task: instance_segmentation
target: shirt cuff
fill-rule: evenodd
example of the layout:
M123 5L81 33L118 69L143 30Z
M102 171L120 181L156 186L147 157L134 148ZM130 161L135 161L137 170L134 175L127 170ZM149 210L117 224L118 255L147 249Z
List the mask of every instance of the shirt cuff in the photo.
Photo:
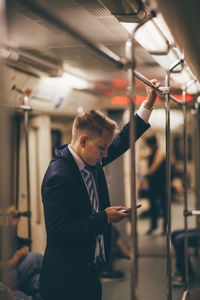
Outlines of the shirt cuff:
M151 115L152 110L150 110L144 107L144 101L139 108L137 112L137 115L146 123L148 123L149 119Z

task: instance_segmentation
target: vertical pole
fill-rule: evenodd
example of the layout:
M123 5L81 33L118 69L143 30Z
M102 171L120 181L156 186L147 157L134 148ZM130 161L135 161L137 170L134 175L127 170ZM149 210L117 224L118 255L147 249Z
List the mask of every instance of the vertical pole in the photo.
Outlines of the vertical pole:
M36 168L37 174L36 172L37 180L37 224L41 224L41 219L40 202L41 198L40 197L40 174L39 169L40 171L39 158L39 152L38 154L39 150L38 151L39 147L39 138L38 133L39 135L38 130L39 132L38 128L34 128L35 134L35 139L36 145L35 149L36 153L35 152L36 156L36 162L35 160Z
M200 96L199 98L198 96L197 101L195 104L195 191L196 205L196 209L200 210L200 180L199 182L200 174ZM198 215L197 217L197 222L198 240L198 253L199 255L200 247L200 218Z
M172 295L171 266L171 163L170 159L171 155L171 150L170 129L170 98L169 94L166 94L165 108L166 110L166 201L166 207L167 225L167 271L168 282L167 291L167 299L170 300L172 299ZM170 86L170 71L168 71L166 75L165 82L165 86L168 87Z
M17 210L18 210L19 204L19 169L20 157L20 153L19 155L20 151L20 117L16 117L16 136L17 134L16 141L16 188L15 205Z
M133 64L134 60L133 51L133 44L131 38L126 42L125 48L126 56L129 63L128 72L128 88L127 94L130 100L130 104L129 108L130 114L130 138L131 160L131 178L130 182L131 186L130 190L131 194L131 247L133 254L131 261L131 300L138 300L138 251L137 228L137 224L136 201L136 188L135 153L135 126L133 117L135 109L134 105L135 91L135 82L133 70Z
M28 236L30 240L31 238L31 217L30 213L31 209L30 204L30 180L29 163L29 148L28 129L29 115L29 111L25 109L24 112L24 118L25 136L25 146L26 164L26 175L27 193L27 211L29 212L28 221ZM30 249L31 251L31 247L30 245Z
M168 279L167 294L167 298L168 300L172 300L172 258L171 251L172 253L171 236L171 149L170 128L170 95L168 92L165 97L166 99L165 103L166 115L166 201L167 199L166 204L167 236L167 275ZM184 59L179 60L173 64L167 72L165 78L165 86L169 91L170 83L170 73L180 64L184 63Z
M8 211L10 203L10 192L13 187L14 186L10 186L11 180L11 163L13 156L11 149L11 122L12 114L6 106L6 102L9 97L8 89L6 87L9 79L5 65L1 59L0 64L0 124L0 139L1 143L0 150L0 204L1 217L0 219L1 225L0 242L1 262L6 261L11 247L11 239L9 235L7 230L9 226L8 221ZM0 3L0 38L2 44L7 40L7 34L6 5L6 1L2 0ZM8 265L1 263L1 279L3 282L7 282L9 278ZM1 292L2 297L4 298L2 294Z
M186 93L186 89L182 91L183 97L183 114L184 120L183 131L184 151L184 211L187 212L188 208L187 189L188 189L187 180L187 159L188 155L187 142L187 110ZM185 214L184 215L184 255L185 275L185 290L187 290L188 284L188 224L187 220L188 216Z

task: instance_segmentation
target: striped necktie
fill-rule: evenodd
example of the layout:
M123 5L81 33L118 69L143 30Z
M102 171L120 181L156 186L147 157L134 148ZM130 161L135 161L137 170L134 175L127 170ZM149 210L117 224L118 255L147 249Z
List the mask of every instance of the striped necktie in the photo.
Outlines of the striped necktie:
M98 212L99 210L99 206L97 196L95 191L94 182L92 175L88 169L86 168L88 167L84 167L81 171L82 175L83 174L86 185L91 203L91 205L93 213ZM105 254L104 243L104 239L103 234L99 235L98 234L97 238L99 246L99 258L103 263L105 260Z

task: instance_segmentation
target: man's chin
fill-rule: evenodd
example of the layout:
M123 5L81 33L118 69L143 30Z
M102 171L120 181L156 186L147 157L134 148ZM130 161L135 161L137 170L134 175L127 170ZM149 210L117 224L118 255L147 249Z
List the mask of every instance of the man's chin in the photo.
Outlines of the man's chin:
M97 166L95 165L99 164L99 161L94 161L96 162L90 162L88 165L92 167Z

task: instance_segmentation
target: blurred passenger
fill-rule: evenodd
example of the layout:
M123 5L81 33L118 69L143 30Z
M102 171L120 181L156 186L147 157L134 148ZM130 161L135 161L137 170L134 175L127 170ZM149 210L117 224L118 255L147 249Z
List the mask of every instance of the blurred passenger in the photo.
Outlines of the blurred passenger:
M148 168L145 176L148 180L149 185L148 186L148 195L150 202L150 212L151 224L147 234L151 234L158 226L158 219L160 215L163 217L163 235L166 231L166 173L165 175L166 169L166 162L165 155L159 147L158 145L156 136L153 135L146 138L146 143L150 149L150 154L146 157L148 160Z
M110 253L111 223L118 222L127 217L128 213L120 212L121 206L110 206L108 190L103 168L124 153L129 147L129 124L125 125L118 135L113 138L116 127L116 123L97 110L92 110L76 117L73 124L71 144L62 145L55 150L55 156L51 162L44 177L42 185L42 195L47 235L47 244L41 272L41 291L45 300L66 299L81 300L79 299L96 300L101 300L101 283L99 279L99 265L101 261L109 261ZM148 120L156 98L156 91L149 88L147 99L134 117L136 129L136 138L140 137L145 130L149 128ZM151 80L155 87L159 87L157 80Z
M30 300L30 298L22 292L20 291L13 291L9 288L5 286L1 281L0 283L0 300Z
M177 287L182 286L184 286L185 282L185 261L184 240L185 234L184 230L177 230L172 233L172 243L175 251L176 257L176 272L174 277L173 278L173 286ZM191 229L189 230L188 231L188 247L197 248L198 244L198 234L197 229ZM189 276L193 276L194 274L191 262L190 261L189 256L188 258L188 266Z
M172 172L171 192L172 197L172 201L178 201L180 200L180 196L183 196L184 191L183 178L183 171L178 170L174 161L173 167L174 165ZM189 179L189 174L187 176Z
M8 273L7 279L4 283L12 290L17 290L21 291L26 294L32 296L32 300L38 300L42 299L39 293L39 279L41 266L43 257L41 253L35 252L29 252L30 240L21 238L17 236L17 226L20 220L20 212L15 210L10 213L10 224L5 228L7 235L10 239L10 248L7 252L7 258L5 261L1 261L0 268L0 272L4 266L7 269Z

